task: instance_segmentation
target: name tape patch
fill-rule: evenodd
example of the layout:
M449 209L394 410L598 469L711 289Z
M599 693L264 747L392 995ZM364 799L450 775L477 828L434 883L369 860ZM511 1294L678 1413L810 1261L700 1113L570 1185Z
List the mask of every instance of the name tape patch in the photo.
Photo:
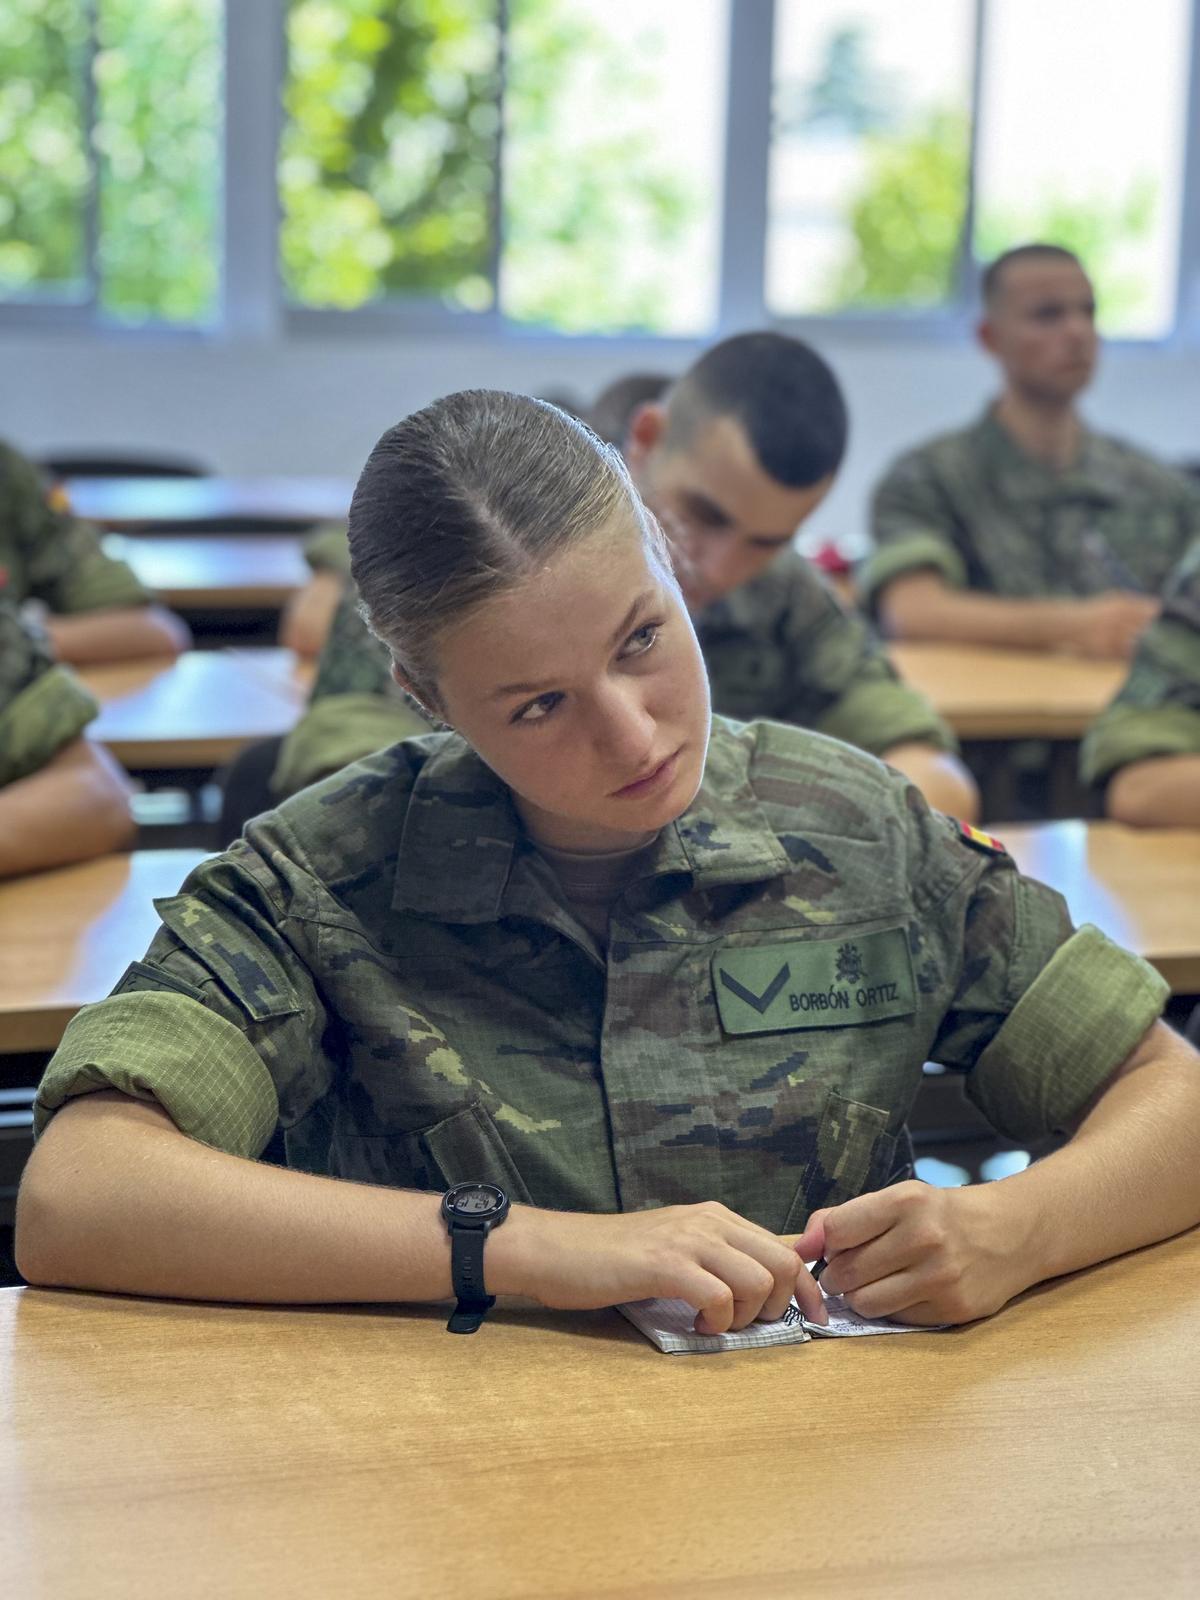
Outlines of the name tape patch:
M723 950L713 957L712 970L715 996L723 1030L730 1035L858 1025L912 1014L916 1009L915 986L906 929L893 928L847 938L824 940L796 940L782 944Z

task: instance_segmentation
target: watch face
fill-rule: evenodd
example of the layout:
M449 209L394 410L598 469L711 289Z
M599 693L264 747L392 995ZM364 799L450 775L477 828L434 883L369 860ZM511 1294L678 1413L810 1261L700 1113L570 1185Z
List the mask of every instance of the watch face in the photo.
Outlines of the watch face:
M486 1216L500 1211L504 1204L504 1197L501 1191L489 1184L466 1184L452 1190L447 1197L448 1207L456 1214L475 1217Z

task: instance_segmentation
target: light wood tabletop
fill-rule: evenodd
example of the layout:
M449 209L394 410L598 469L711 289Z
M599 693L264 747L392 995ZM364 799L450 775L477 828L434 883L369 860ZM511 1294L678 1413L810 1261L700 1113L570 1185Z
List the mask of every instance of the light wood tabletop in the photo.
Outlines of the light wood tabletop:
M69 505L78 516L117 530L160 524L183 525L215 519L265 519L314 523L346 518L354 486L353 478L272 476L256 477L104 477L70 477L62 483Z
M1024 739L1077 740L1119 689L1129 668L1125 662L1093 661L1062 655L941 643L891 643L887 651L902 678L924 693L961 739L1000 740Z
M281 608L312 576L302 553L300 537L292 535L109 535L104 540L106 552L130 565L141 582L174 610Z
M1200 1234L1193 1233L1032 1293L986 1323L938 1334L854 1339L712 1356L662 1356L614 1312L562 1315L501 1305L475 1337L449 1336L438 1309L265 1309L166 1303L29 1289L0 1291L0 1384L6 1397L0 1443L0 1567L8 1594L70 1600L138 1600L215 1595L353 1600L381 1595L510 1597L837 1596L838 1600L1191 1597L1200 1591L1197 1444L1200 1433L1200 1364L1194 1359L1200 1303Z
M80 668L79 676L101 703L100 715L87 731L130 770L205 769L227 762L247 743L286 733L294 725L306 700L312 663L299 663L293 653L282 648L249 648L186 652L175 660L152 659Z
M1178 994L1200 993L1200 830L1135 830L1113 822L1062 821L1038 824L998 824L994 830L1023 872L1057 889L1065 897L1075 923L1093 922L1117 942L1148 959Z
M54 1049L70 1019L80 1007L106 997L130 962L141 958L159 924L152 900L173 894L205 853L194 849L173 849L109 856L47 872L34 874L0 883L0 1053Z

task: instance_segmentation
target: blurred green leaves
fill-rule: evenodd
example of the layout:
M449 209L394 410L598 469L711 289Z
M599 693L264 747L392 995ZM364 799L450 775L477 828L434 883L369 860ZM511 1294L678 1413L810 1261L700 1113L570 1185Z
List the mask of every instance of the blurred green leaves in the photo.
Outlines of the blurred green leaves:
M88 167L84 129L83 77L87 40L86 20L80 0L5 0L0 7L0 298L80 298L86 291L86 206Z
M97 0L93 9L79 0L5 0L0 7L0 298L88 298L89 211L94 172L96 217L95 294L103 311L118 320L196 323L215 315L219 267L219 208L221 188L221 0ZM92 45L90 84L94 119L90 145L85 133L89 54Z

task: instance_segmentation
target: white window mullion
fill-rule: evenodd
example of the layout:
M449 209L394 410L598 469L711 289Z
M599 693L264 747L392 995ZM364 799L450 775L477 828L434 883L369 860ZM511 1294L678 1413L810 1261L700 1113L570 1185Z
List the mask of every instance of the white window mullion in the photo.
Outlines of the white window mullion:
M775 0L731 0L729 18L729 48L723 210L720 268L719 328L725 333L762 325L765 321L765 271L768 210L768 183L772 113L772 59Z

